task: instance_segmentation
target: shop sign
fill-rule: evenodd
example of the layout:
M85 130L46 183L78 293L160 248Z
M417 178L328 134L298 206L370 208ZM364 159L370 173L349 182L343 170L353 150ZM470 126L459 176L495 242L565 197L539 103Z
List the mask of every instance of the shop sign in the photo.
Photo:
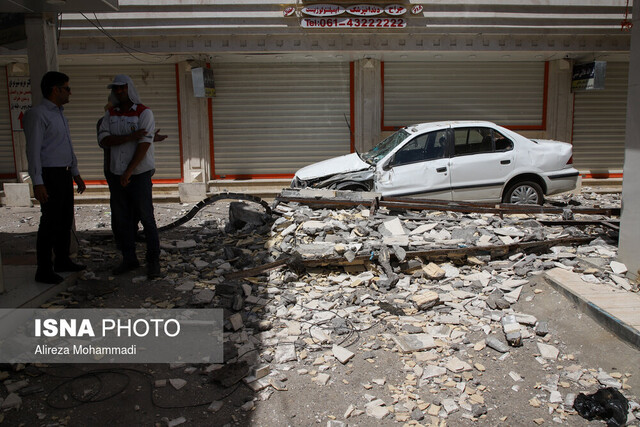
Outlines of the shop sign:
M601 90L605 88L606 65L606 61L595 61L590 63L574 65L572 75L572 83L571 87L572 91L578 91Z
M407 8L401 5L388 5L390 6L386 6L384 11L387 15L394 16L400 16L406 13L407 12Z
M301 9L302 13L308 15L317 17L332 16L342 15L345 11L344 7L338 5L322 4L317 4L319 5L306 6Z
M283 12L284 16L286 17L294 15L296 10L295 7L291 6L290 6L286 8L285 9Z
M302 14L315 17L322 17L337 16L341 15L345 12L352 15L362 17L367 17L376 16L385 13L391 16L399 16L404 14L408 11L406 7L398 4L394 4L383 7L384 6L362 4L345 7L339 5L325 4L317 4L303 7L301 10ZM283 12L285 16L290 16L294 14L295 10L294 6L289 6Z
M353 6L349 6L346 10L349 14L357 16L366 17L379 15L385 11L382 7L373 5L355 5Z
M408 25L405 20L401 18L303 18L300 25L304 28L385 28L404 28Z
M416 5L412 7L412 14L417 14L422 13L423 9L423 6L421 5Z
M215 88L213 72L210 68L198 67L191 70L192 74L192 80L194 92L194 97L215 97Z
M23 130L23 121L24 113L32 107L32 96L30 78L28 77L13 77L9 76L7 81L8 85L12 125L12 129L15 131L19 131Z

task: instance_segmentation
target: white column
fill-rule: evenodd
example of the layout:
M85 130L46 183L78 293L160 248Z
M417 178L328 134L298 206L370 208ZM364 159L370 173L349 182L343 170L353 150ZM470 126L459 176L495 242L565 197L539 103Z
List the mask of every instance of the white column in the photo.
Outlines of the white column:
M381 131L382 92L381 75L381 64L379 60L375 59L361 59L354 62L354 123L350 124L355 136L355 147L358 152L362 152L367 151L379 142Z
M640 128L640 83L640 29L640 2L636 1L633 5L633 26L631 38L627 108L626 125L625 156L623 174L623 189L622 193L623 205L619 243L619 259L628 267L630 277L637 278L640 265L640 184Z
M58 71L56 20L55 15L43 14L28 14L25 18L25 25L27 36L27 46L32 92L32 101L33 105L39 104L42 99L42 94L40 88L40 82L44 74L49 71Z
M566 142L570 142L571 138L573 109L573 95L570 90L571 86L571 74L572 64L569 60L562 59L549 62L548 95L548 101L546 138L553 139Z
M191 72L191 65L187 62L178 63L179 71L180 98L182 125L182 147L184 178L185 183L199 182L206 183L209 178L209 155L208 98L195 98L194 93Z

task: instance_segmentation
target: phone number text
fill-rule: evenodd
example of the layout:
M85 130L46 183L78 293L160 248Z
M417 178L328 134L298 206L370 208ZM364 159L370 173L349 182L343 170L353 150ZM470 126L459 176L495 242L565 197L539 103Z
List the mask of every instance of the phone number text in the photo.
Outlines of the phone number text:
M301 24L303 28L405 28L407 25L406 20L401 18L303 18Z

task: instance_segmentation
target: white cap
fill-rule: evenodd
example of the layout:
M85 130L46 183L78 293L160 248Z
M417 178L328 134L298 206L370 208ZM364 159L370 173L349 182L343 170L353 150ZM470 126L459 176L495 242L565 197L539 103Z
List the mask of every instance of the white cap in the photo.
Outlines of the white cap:
M127 76L123 74L119 74L114 77L114 78L113 82L107 85L107 89L111 89L115 86L129 85L128 84L130 80L131 79Z

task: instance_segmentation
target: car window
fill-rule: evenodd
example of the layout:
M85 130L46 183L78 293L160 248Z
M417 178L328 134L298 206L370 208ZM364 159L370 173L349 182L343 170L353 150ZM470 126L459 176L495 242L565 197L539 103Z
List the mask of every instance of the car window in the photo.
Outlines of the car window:
M384 157L392 151L409 136L409 133L404 130L400 130L386 138L373 148L369 151L362 154L361 156L364 161L374 164Z
M500 133L494 130L493 133L494 138L495 142L495 150L498 151L509 151L513 149L513 142L509 139Z
M446 138L447 130L442 130L417 136L395 153L393 163L394 166L441 158L445 157L446 151Z
M490 153L494 151L494 144L493 129L482 127L474 127L470 128L459 128L454 131L454 156L471 154Z

